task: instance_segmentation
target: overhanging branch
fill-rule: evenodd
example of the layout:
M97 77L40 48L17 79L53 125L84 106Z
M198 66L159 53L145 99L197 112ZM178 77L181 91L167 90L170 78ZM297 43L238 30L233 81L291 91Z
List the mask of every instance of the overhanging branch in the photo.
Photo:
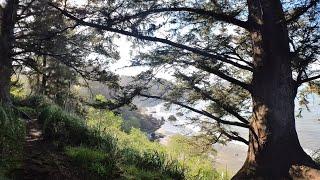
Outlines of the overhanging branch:
M211 17L219 21L222 21L231 24L241 27L245 29L249 29L249 25L248 22L240 20L231 15L220 13L215 12L197 8L185 7L173 7L169 8L158 8L139 12L133 15L124 16L123 18L119 18L118 21L122 21L129 20L135 18L144 17L151 14L165 12L186 12L193 13L198 15L202 15L207 17Z
M199 110L192 107L184 104L184 103L176 101L171 100L164 97L150 95L144 94L140 92L140 93L136 95L141 96L143 97L157 99L167 101L173 104L175 104L192 111L210 118L222 124L236 126L246 128L250 128L249 125L241 122L233 121L229 121L223 120L218 117L215 116L208 112L204 110Z
M198 87L194 86L192 86L196 91L204 96L204 97L209 99L210 100L214 102L220 107L224 110L238 119L242 122L246 124L249 124L249 121L244 118L239 114L235 111L229 106L226 105L219 100L213 97L208 93L202 90Z
M318 75L316 76L311 77L304 79L303 79L299 81L298 80L298 85L300 85L304 83L312 81L318 79L320 79L320 75Z
M195 48L185 45L174 42L167 39L149 36L146 36L142 34L134 32L132 32L120 29L112 28L112 27L90 22L85 21L74 16L65 10L62 9L52 4L49 4L53 7L59 10L62 14L71 19L82 25L83 25L103 30L120 34L128 36L137 38L143 40L154 42L157 42L169 45L177 48L186 50L194 53L200 55L213 59L218 60L225 63L230 64L238 68L252 72L253 70L251 67L237 63L226 58L213 54L207 52L197 48Z
M242 142L247 145L249 145L249 141L248 141L242 137L238 135L234 135L227 132L221 129L222 130L220 130L222 134L229 138L229 139Z
M212 74L218 76L218 77L227 81L231 83L241 87L250 92L251 92L251 85L234 78L228 75L213 67L208 66L208 63L204 61L198 62L190 62L183 60L176 60L177 62L182 63L188 65L194 66L196 68L201 70Z
M301 17L299 16L301 16L308 11L308 10L317 5L318 2L319 4L319 0L311 0L308 5L303 6L296 8L286 20L286 23L290 23L294 21L295 21Z
M196 92L201 94L204 98L209 99L209 100L214 102L220 107L224 110L238 119L242 122L246 124L249 124L249 121L242 117L242 116L232 109L233 108L225 104L220 100L215 98L208 92L196 86L193 81L190 81L191 78L181 73L179 73L179 76L183 78L183 80L188 82L188 85L196 91Z

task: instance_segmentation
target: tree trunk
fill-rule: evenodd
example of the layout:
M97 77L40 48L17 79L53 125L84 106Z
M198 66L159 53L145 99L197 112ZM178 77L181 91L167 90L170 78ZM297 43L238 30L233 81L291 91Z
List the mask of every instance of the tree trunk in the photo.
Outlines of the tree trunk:
M7 0L4 6L5 7L0 6L0 100L2 104L11 105L10 92L11 75L13 70L11 54L12 47L14 40L14 30L13 32L16 17L18 2L18 0Z
M45 56L41 57L43 58L42 67L43 72L41 82L40 93L44 95L47 95L47 75L46 71L47 65L47 57Z
M316 165L308 155L303 150L299 142L295 127L294 101L298 87L292 77L291 64L289 54L289 47L287 27L284 21L284 15L280 0L248 0L249 12L249 21L251 24L251 34L254 56L254 70L252 82L252 89L251 93L253 102L253 114L250 123L252 130L249 136L249 145L246 162L233 179L288 179L298 176L297 172L298 168L293 172L289 173L290 168L295 164L316 167Z

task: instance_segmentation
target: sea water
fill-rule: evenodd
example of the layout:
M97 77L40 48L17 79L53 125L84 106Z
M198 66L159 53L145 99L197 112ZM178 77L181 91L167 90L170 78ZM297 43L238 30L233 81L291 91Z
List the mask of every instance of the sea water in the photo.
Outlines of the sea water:
M308 108L302 108L302 117L296 117L296 127L299 139L302 146L307 153L311 155L317 150L320 149L320 100L319 96L315 95L311 95L307 97L309 102ZM218 154L215 156L216 164L220 169L227 169L231 173L237 171L241 166L245 160L246 157L247 147L246 145L240 142L232 141L226 145L217 144L213 146L217 150ZM188 116L192 115L192 112L186 112L184 116L176 116L177 121L166 121L162 127L157 131L167 136L162 140L162 144L166 144L171 136L175 134L179 134L190 135L199 129L199 128L193 125L181 126L187 122L185 115L188 114ZM163 102L152 107L146 107L146 113L151 113L152 111L154 117L159 118L163 118L167 120L170 115L176 115L176 107L174 107L168 110L165 108ZM247 139L248 135L248 130L243 128L238 128L237 130L243 137ZM298 114L300 106L296 106L296 114ZM295 104L298 104L297 100Z

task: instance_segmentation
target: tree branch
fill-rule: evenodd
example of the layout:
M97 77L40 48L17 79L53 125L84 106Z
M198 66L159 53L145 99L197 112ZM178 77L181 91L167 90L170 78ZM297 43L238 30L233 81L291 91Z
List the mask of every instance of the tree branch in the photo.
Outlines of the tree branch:
M185 45L174 42L167 39L159 38L158 37L146 36L139 33L113 28L109 26L105 26L100 24L85 21L76 17L72 15L68 12L52 4L49 4L53 7L57 9L64 15L80 24L91 27L116 33L128 36L137 38L143 40L145 40L153 42L158 42L182 49L207 57L224 62L225 63L230 64L241 69L247 70L252 72L253 70L252 68L235 62L223 57L213 54L207 52L200 49L195 48Z
M251 91L251 86L248 84L238 80L230 76L229 76L214 68L212 68L208 66L204 63L202 63L197 66L195 66L207 72L217 75L219 77L228 81L245 89L249 91L250 93Z
M226 105L219 100L211 96L209 93L205 92L198 87L194 86L192 86L194 89L205 97L214 102L223 109L227 112L232 115L238 119L242 122L246 124L249 124L249 121L244 118L230 107L231 106Z
M294 12L291 13L290 18L289 16L286 20L286 23L290 23L298 19L311 8L317 5L318 2L319 4L319 0L311 0L309 4L305 6L303 6L296 8Z
M304 83L315 80L320 78L320 75L318 75L316 76L311 77L304 79L300 80L299 82L298 80L298 85L302 85L300 84Z
M45 34L36 34L38 33L30 34L26 34L14 37L16 38L14 39L21 39L26 38L32 36L37 37L41 36L44 38L35 39L40 41L43 40L49 40L59 35L60 34L62 34L70 29L73 30L78 26L79 26L79 24L75 24L72 26L68 26L60 30L56 31L49 31Z
M36 1L34 0L32 0L28 3L27 4L21 11L20 15L22 15L26 12L25 11L29 9L31 5Z
M221 133L227 137L232 140L234 140L242 142L247 145L249 145L249 141L248 141L242 137L238 135L232 135L222 129L220 129Z
M195 85L193 81L190 81L191 78L181 73L179 73L179 76L183 78L183 80L188 82L189 86L195 90L195 91L199 93L205 98L210 100L214 102L220 107L230 114L237 118L238 119L242 122L246 124L250 124L248 123L250 122L241 116L229 106L223 103L218 99L217 99L210 95L210 93L203 90Z
M243 122L229 121L223 120L215 116L208 112L203 110L199 110L189 106L177 101L173 101L169 99L163 97L150 95L144 94L140 92L140 93L136 94L143 97L157 99L167 101L173 104L175 104L187 109L191 110L192 111L210 118L218 122L219 123L227 125L231 125L246 128L250 128L249 125L242 123Z
M221 13L217 13L213 11L210 11L202 9L197 8L185 7L172 7L170 8L161 8L153 9L145 11L139 12L133 15L124 16L123 18L120 18L117 20L122 21L123 21L140 17L144 17L151 14L163 12L187 12L205 16L214 18L215 19L219 21L222 21L231 24L241 27L245 29L249 29L249 23L245 21L240 21L242 20L237 19L233 16Z

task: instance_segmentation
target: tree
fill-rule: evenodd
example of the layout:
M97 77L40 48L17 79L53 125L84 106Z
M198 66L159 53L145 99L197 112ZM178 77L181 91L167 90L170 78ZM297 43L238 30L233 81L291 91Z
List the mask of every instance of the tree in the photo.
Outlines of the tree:
M174 68L176 77L179 84L171 88L173 92L160 96L152 95L141 89L136 93L143 97L161 99L188 109L210 119L205 124L210 124L216 130L210 135L220 138L219 133L228 138L249 144L247 160L239 172L235 175L234 179L262 178L281 179L296 175L291 170L301 170L299 165L320 169L305 152L300 145L295 128L294 102L298 87L304 83L314 81L320 78L319 70L311 65L319 62L319 4L317 0L301 1L259 0L237 1L168 1L154 0L152 1L109 1L105 4L101 1L88 1L87 6L81 9L81 14L68 7L60 8L54 4L50 5L60 10L62 14L80 24L102 30L132 37L141 45L149 45L150 51L141 53L135 60L133 65L147 65L152 67L169 66ZM224 124L249 129L249 142L234 131L224 129ZM243 117L245 108L248 103L252 103L250 117ZM205 109L200 109L193 106L200 100L207 102ZM233 121L228 116L238 119ZM94 15L93 19L88 15Z
M78 24L71 21L59 14L57 10L48 6L48 2L53 2L60 5L68 5L67 1L58 0L54 1L47 0L43 1L33 0L14 0L16 1L6 0L1 6L1 32L0 37L1 41L0 54L0 101L5 104L12 105L10 98L10 83L12 74L17 74L21 72L30 76L38 76L39 92L44 91L49 88L52 93L54 85L48 86L49 81L56 82L56 86L60 85L60 90L63 89L61 85L69 87L71 83L61 82L62 78L53 77L59 72L59 76L71 74L74 77L68 79L73 81L77 78L75 74L85 81L90 80L104 82L110 84L110 86L117 87L117 76L107 70L108 63L117 59L119 56L112 41L114 37L110 36L104 36L105 34L95 30L86 28L78 29ZM101 42L102 38L109 41Z
M12 60L10 57L11 52L12 54L11 48L13 44L14 38L14 26L16 21L18 1L17 0L14 0L10 1L6 1L2 4L0 4L0 59L0 97L1 103L6 104L11 104L9 92L10 88L11 77L12 71Z

